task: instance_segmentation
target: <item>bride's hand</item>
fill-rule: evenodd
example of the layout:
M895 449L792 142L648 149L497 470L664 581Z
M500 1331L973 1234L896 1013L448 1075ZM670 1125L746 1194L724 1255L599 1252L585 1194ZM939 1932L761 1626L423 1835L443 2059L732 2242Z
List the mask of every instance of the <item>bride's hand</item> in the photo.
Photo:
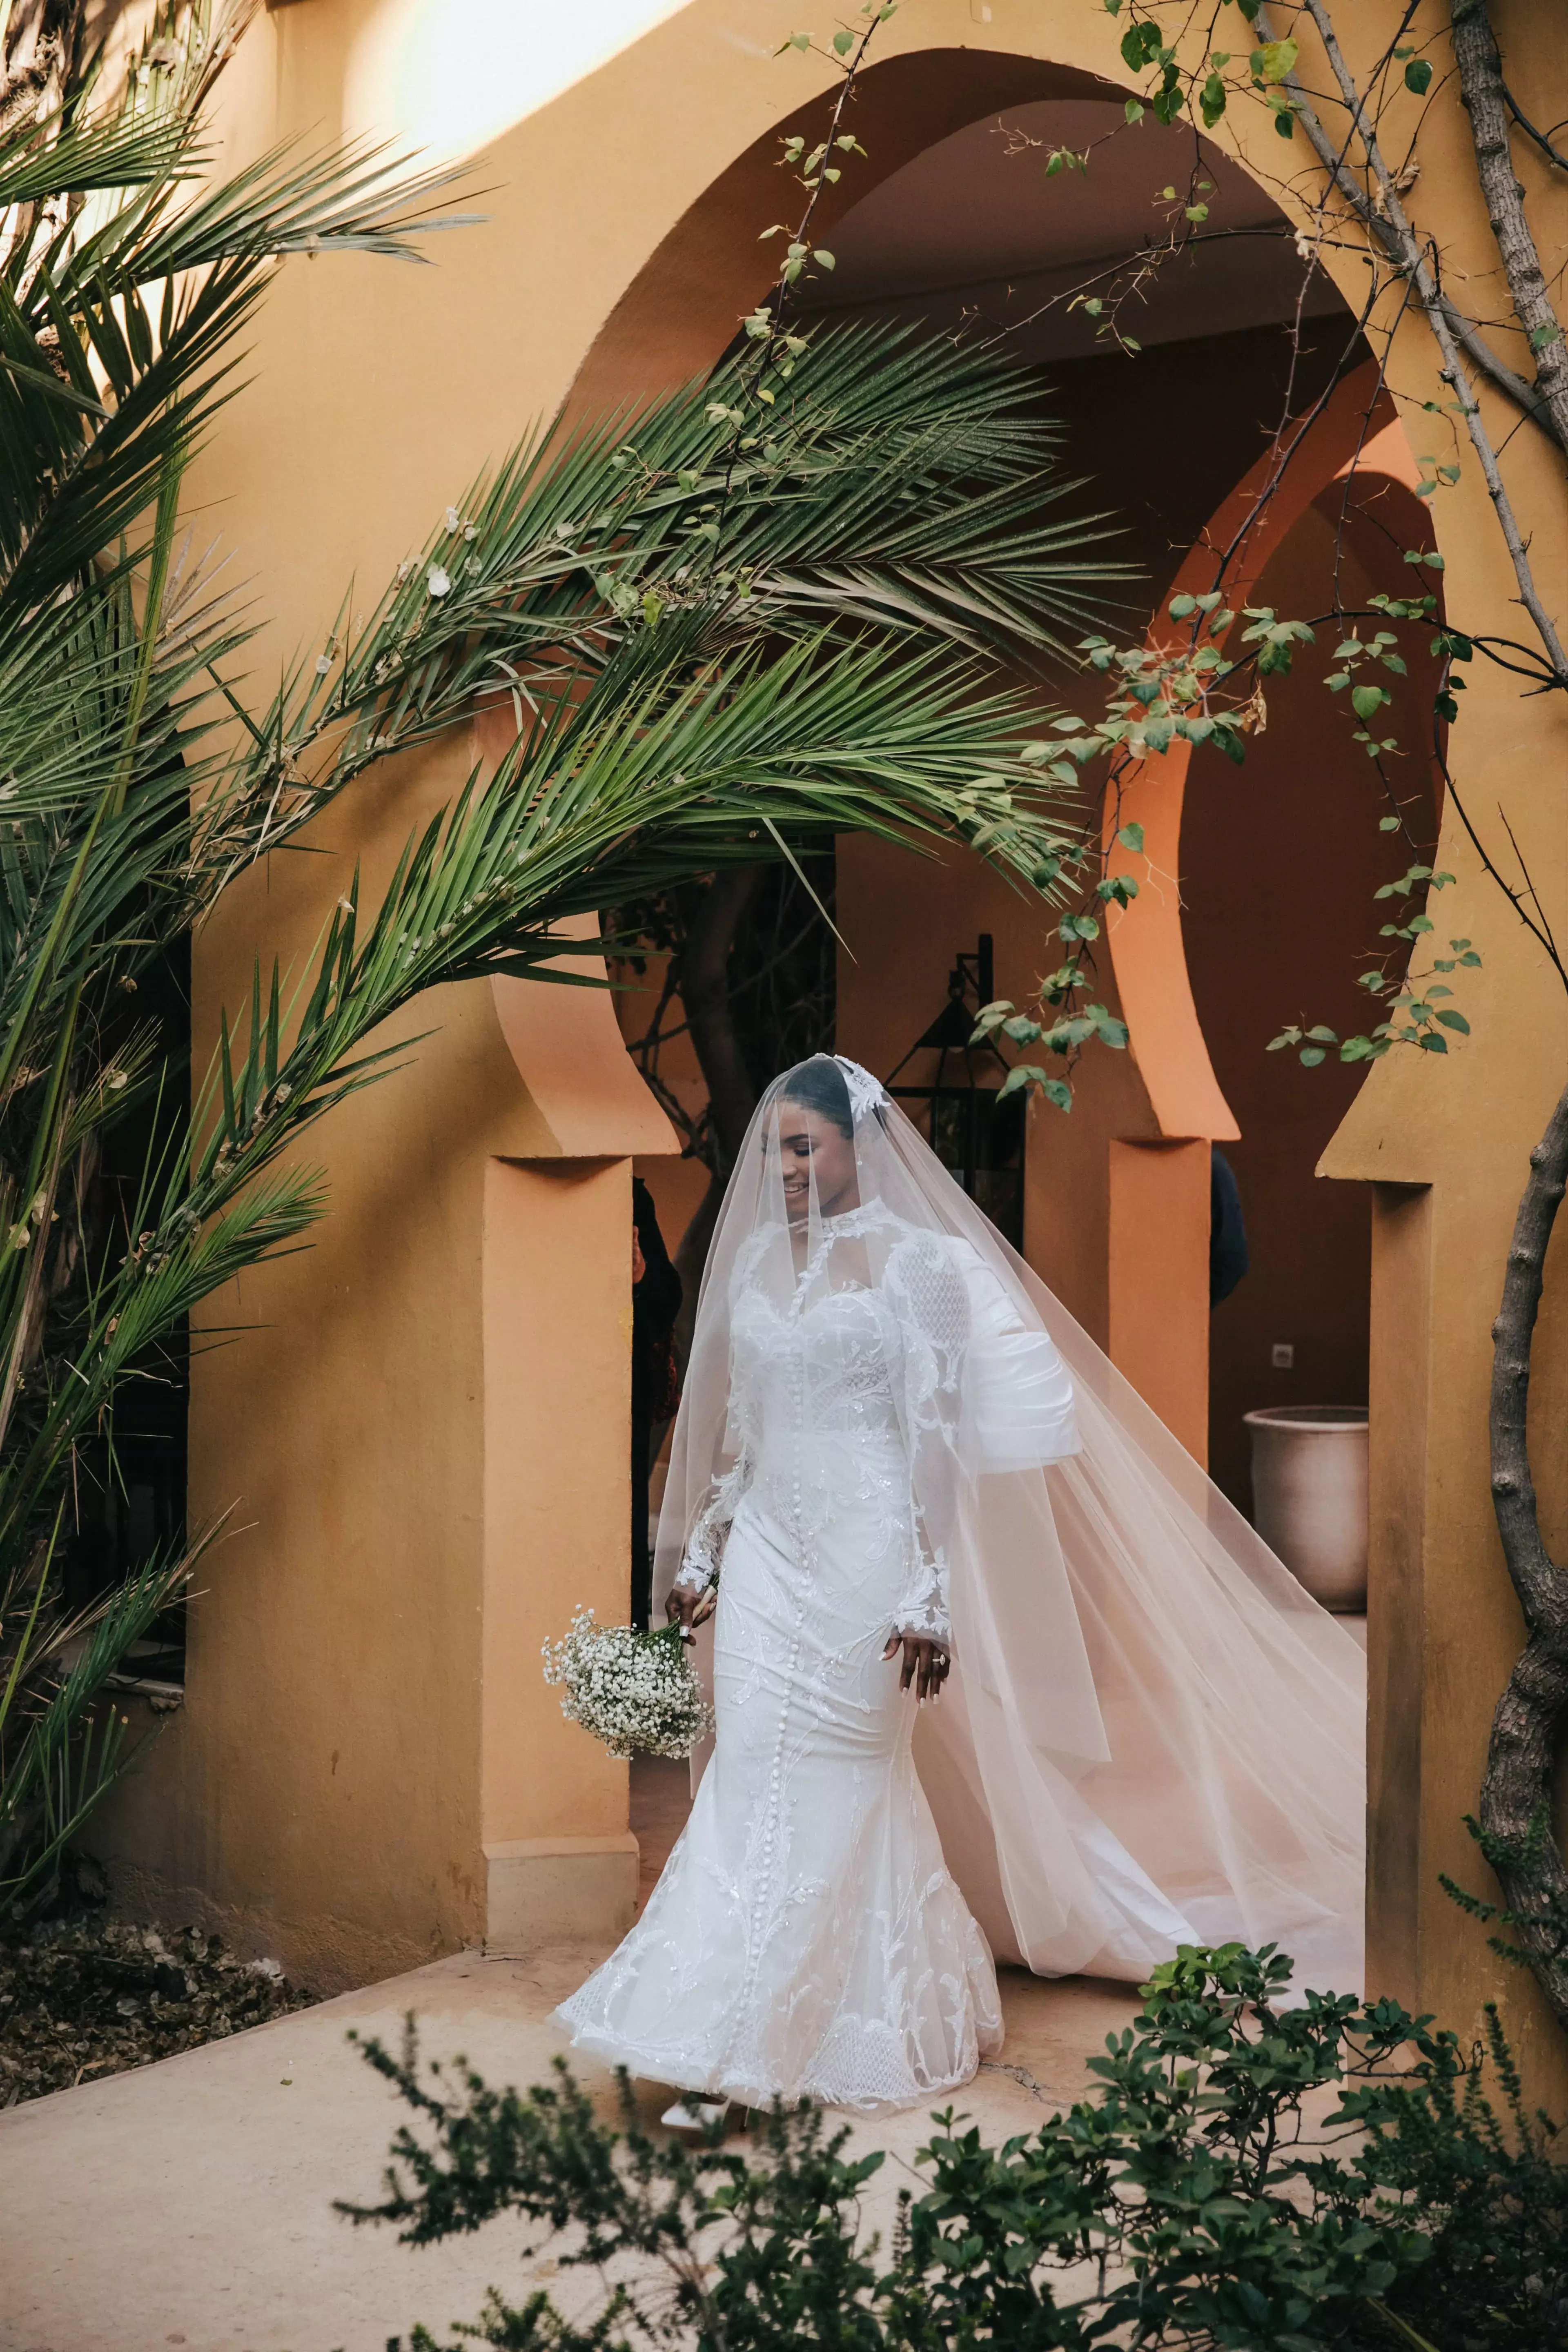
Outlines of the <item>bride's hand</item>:
M900 1681L900 1692L913 1685L918 1700L937 1696L950 1670L950 1656L945 1645L929 1637L895 1633L890 1636L883 1654L884 1660L890 1660L902 1649L902 1660Z
M693 1638L693 1629L712 1615L717 1603L717 1590L711 1585L700 1591L679 1586L672 1588L667 1598L666 1612L668 1622L679 1623L688 1641Z

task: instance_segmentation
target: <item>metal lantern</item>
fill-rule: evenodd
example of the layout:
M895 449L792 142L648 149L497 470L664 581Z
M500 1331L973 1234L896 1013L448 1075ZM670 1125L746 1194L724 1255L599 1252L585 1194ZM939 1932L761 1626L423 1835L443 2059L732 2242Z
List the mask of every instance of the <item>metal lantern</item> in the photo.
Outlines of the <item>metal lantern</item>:
M1023 1249L1026 1097L1020 1094L999 1102L998 1091L1010 1066L992 1043L971 1044L978 1008L994 1000L993 937L983 932L973 951L959 952L949 976L947 1003L893 1070L887 1087L956 1180L1015 1249ZM900 1073L921 1054L936 1054L935 1077L927 1085L897 1084Z

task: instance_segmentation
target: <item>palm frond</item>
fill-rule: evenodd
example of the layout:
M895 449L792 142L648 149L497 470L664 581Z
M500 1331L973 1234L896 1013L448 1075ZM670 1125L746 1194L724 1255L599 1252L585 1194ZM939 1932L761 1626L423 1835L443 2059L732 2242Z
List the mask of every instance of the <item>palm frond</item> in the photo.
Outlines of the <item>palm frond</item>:
M527 442L455 502L417 558L405 562L362 628L339 620L286 674L270 706L250 720L257 760L236 792L208 807L205 845L221 882L308 824L338 792L388 752L435 738L483 698L509 699L521 729L570 680L592 675L627 637L675 618L700 619L712 656L766 630L818 634L824 626L939 640L1026 665L1083 629L1135 575L1107 553L1111 526L1073 505L1082 485L1050 472L1057 430L1038 415L1034 381L995 354L890 328L835 330L813 348L794 406L759 453L742 452L729 480L723 464L727 379L677 394L635 416L556 425ZM885 373L891 425L876 426L874 387ZM311 755L330 740L333 756L323 771Z
M134 1759L140 1743L126 1743L127 1720L103 1695L108 1680L163 1611L183 1592L218 1530L213 1528L191 1546L180 1545L155 1555L93 1608L71 1619L48 1623L37 1604L44 1591L51 1553L42 1555L26 1632L37 1647L34 1656L18 1645L0 1693L0 1748L6 1763L0 1787L0 1917L17 1915L51 1876L64 1850Z
M1122 579L1106 517L1084 513L1033 380L994 352L891 329L817 331L774 408L752 429L737 370L597 424L557 419L468 488L359 625L352 600L256 705L239 669L251 624L240 591L184 564L176 510L183 468L237 385L236 343L282 256L350 249L410 258L451 181L365 147L326 157L285 148L208 186L202 110L245 7L210 21L202 6L157 10L141 73L116 95L84 80L51 120L0 145L0 1886L33 1884L124 1762L93 1696L175 1559L141 1570L66 1656L52 1545L76 1448L112 1424L114 1400L240 1272L303 1244L327 1204L322 1177L298 1156L307 1131L395 1071L422 1041L417 1001L433 987L503 973L560 984L584 916L858 830L916 848L962 842L1024 890L1047 890L1079 821L1040 788L1038 694L1007 682L1079 630ZM247 1004L225 1010L210 1066L190 1101L185 1040L138 1015L139 992L250 865L304 832L356 778L504 698L518 721L514 748L407 841L389 885L363 910L357 879L296 970L259 961ZM105 1218L88 1211L105 1137L139 1105L153 1138Z
M289 141L130 245L117 259L114 275L122 283L159 283L179 273L246 260L269 262L289 255L356 251L416 263L427 260L416 239L480 222L482 214L436 212L435 199L468 181L466 167L414 170L408 158L384 142L363 142L312 152ZM95 251L91 259L102 270L101 253Z
M290 254L355 250L416 260L421 238L478 216L437 211L436 201L463 175L453 169L418 170L374 142L310 152L295 142L275 150L214 185L189 192L205 158L199 117L211 76L199 64L152 77L153 102L140 103L137 76L95 116L81 107L0 138L0 220L18 210L29 223L0 254L0 612L41 606L137 522L165 465L186 458L234 389L235 342L279 261ZM148 54L188 58L220 50L247 11L205 29L205 12L165 12L165 28ZM61 223L52 207L33 201L92 191Z
M138 117L115 114L100 121L68 122L62 115L29 122L0 140L0 212L41 199L159 184L200 164L202 152L193 144L188 122L175 116Z

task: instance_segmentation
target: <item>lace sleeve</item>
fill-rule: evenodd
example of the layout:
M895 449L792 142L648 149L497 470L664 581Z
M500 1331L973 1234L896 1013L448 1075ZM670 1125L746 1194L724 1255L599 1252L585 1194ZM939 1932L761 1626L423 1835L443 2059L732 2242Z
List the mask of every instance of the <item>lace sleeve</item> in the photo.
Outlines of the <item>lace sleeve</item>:
M682 1565L674 1580L675 1588L701 1592L718 1583L723 1553L733 1518L751 1478L751 1450L744 1447L731 1468L714 1480L688 1539Z
M923 1545L918 1548L910 1580L896 1614L892 1630L899 1636L909 1634L931 1639L951 1649L952 1635L946 1561L940 1549L929 1552Z
M893 1254L889 1268L889 1287L899 1311L904 1343L903 1422L916 1482L918 1528L908 1584L894 1621L893 1632L933 1640L951 1649L952 1634L947 1554L941 1538L952 1523L952 1488L958 1474L956 1446L970 1331L969 1297L950 1247L924 1234L912 1235Z

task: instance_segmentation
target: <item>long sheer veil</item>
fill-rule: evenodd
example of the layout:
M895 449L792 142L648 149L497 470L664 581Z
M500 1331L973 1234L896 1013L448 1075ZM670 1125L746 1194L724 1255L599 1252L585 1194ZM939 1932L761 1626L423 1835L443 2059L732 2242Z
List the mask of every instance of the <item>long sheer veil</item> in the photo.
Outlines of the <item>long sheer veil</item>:
M1355 1640L1315 1603L973 1202L868 1073L837 1060L853 1108L859 1207L830 1217L815 1197L791 1236L773 1137L797 1070L768 1088L734 1167L709 1255L658 1531L654 1592L658 1610L692 1549L718 1559L757 1443L732 1373L731 1322L748 1290L797 1302L814 1287L868 1286L887 1304L889 1364L910 1458L913 1517L952 1613L953 1673L940 1700L922 1706L914 1753L950 1867L997 1954L1047 1976L1087 1971L1137 1981L1184 1941L1278 1943L1296 1957L1298 1983L1359 1992L1363 1948L1365 1661Z

